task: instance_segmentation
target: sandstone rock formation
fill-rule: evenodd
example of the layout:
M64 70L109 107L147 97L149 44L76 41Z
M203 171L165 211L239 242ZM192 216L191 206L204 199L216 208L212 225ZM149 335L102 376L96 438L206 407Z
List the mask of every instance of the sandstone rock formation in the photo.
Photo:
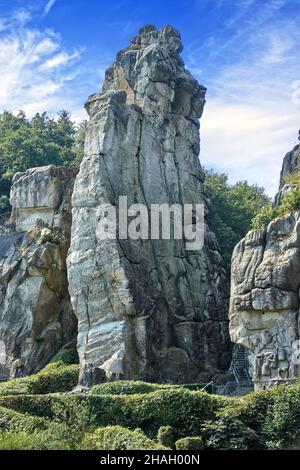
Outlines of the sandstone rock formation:
M253 379L256 390L265 389L280 384L287 384L293 382L300 373L300 349L299 336L300 332L299 313L300 303L299 299L300 285L300 212L298 211L272 221L266 230L260 230L249 232L245 238L236 246L232 260L232 276L230 310L230 331L233 342L243 345L251 351L251 356ZM276 197L276 204L280 203L282 196L290 189L284 183L284 176L299 171L299 145L293 151L287 154L284 160L281 178L280 191Z
M70 202L75 176L74 170L49 166L30 170L15 175L11 191L12 216L10 222L10 229L0 237L0 380L12 377L26 375L38 370L48 363L60 348L75 338L77 330L77 321L71 307L68 291L66 268L66 258L70 240L71 214Z
M292 151L288 152L284 158L283 163L280 179L280 184L279 191L275 198L275 204L280 205L284 196L292 189L296 187L292 185L285 182L285 178L294 173L300 173L300 146L299 144L294 147ZM300 140L300 130L299 135L298 140Z
M104 239L98 234L111 205L118 211L119 196L128 196L128 206L142 202L150 213L150 204L206 203L203 187L204 175L199 162L199 122L205 101L205 88L198 83L185 68L180 54L182 47L179 33L169 25L160 31L150 24L141 29L130 46L118 53L116 62L107 70L102 94L91 95L86 105L90 118L86 136L85 153L75 185L72 199L73 213L72 236L68 259L68 279L73 308L78 318L78 350L83 374L92 365L106 371L107 376L167 382L191 382L228 368L231 356L227 312L227 286L215 237L206 226L204 249L196 251L187 251L184 240L168 240L124 239L119 235L117 239Z

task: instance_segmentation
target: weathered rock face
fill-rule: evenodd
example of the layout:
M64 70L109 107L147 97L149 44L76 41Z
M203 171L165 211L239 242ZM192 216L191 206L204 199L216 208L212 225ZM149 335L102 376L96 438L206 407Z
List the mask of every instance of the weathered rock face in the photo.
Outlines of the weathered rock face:
M200 380L204 375L226 370L230 362L230 345L227 314L227 286L215 237L206 226L204 249L196 251L187 251L184 240L109 239L99 236L100 229L111 205L115 207L119 218L119 196L128 196L128 205L142 203L150 210L150 204L205 203L203 192L204 175L199 162L199 121L205 101L205 91L184 67L180 54L182 47L179 33L170 26L158 31L152 26L145 26L127 49L120 52L115 63L107 70L102 94L91 95L86 106L90 119L86 136L85 153L75 185L72 199L73 213L72 236L68 259L69 286L73 307L78 319L78 349L83 372L90 365L106 370L107 376L158 381L184 382Z
M72 170L50 166L29 170L24 173L15 175L11 192L11 203L13 207L9 232L0 237L0 379L24 375L37 371L50 361L59 349L76 337L77 321L71 307L67 284L66 260L69 243L71 220L70 200L76 173Z
M35 225L38 219L42 220L50 227L59 227L65 237L70 239L71 227L71 199L75 178L77 171L73 169L62 167L51 166L33 168L28 170L24 173L18 173L13 177L10 200L13 209L12 212L11 223L13 223L17 232L24 232L32 229Z
M284 158L283 163L280 180L280 184L279 191L275 198L275 204L278 205L282 202L283 197L292 189L296 187L286 183L285 180L286 177L294 173L300 173L300 146L299 144L294 147L293 151L288 152ZM299 133L299 141L300 139L300 131Z
M237 246L233 254L230 312L230 331L233 342L241 344L248 348L252 354L254 384L257 390L271 387L283 383L291 383L300 373L300 346L299 341L300 326L299 322L300 256L300 211L277 219L270 223L267 230L251 231ZM298 171L299 148L286 155L283 166L280 192L275 199L280 202L283 192L285 175Z

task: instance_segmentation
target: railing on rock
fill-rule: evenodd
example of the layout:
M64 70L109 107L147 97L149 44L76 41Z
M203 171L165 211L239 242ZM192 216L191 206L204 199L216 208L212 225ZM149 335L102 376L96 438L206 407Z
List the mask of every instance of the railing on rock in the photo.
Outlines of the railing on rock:
M249 393L253 391L253 386L252 381L249 374L247 366L247 361L246 350L242 345L237 345L234 349L230 370L232 374L233 379L222 385L217 385L215 382L215 377L207 384L200 390L221 395L237 396L241 396Z

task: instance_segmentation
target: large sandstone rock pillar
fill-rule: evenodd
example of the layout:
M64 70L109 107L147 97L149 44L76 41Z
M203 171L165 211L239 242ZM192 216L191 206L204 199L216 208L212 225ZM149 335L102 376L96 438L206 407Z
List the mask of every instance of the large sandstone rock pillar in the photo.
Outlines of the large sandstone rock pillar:
M158 31L152 26L145 26L127 49L120 52L115 63L107 70L102 94L91 95L86 106L90 119L86 135L85 154L76 181L72 200L73 210L72 238L68 259L68 277L73 308L78 318L78 349L83 372L90 364L105 370L108 376L166 382L187 382L198 381L216 372L227 370L230 360L230 347L227 316L227 286L215 237L206 226L204 248L197 251L187 251L185 240L103 239L99 235L99 228L111 204L118 210L120 196L127 196L129 205L139 203L144 204L150 213L151 204L206 204L203 192L204 175L199 162L199 122L205 101L205 88L198 83L185 68L180 55L182 46L179 33L170 26Z

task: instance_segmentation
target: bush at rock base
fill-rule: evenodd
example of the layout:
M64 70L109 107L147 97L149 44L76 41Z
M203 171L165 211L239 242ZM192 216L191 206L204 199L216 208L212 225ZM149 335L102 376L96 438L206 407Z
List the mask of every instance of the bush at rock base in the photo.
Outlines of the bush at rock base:
M176 441L175 446L176 446L176 450L180 451L185 450L202 450L204 449L204 445L203 440L201 437L186 437Z
M140 381L127 380L122 381L116 381L104 383L96 385L92 388L90 393L94 395L110 394L119 395L145 394L161 390L180 389L184 388L185 389L193 391L200 391L206 384L182 384L178 385L162 384L151 383Z
M96 450L167 450L168 448L148 438L140 429L130 430L120 426L108 426L108 427L96 429L93 434L86 434L86 435L83 441L83 449Z
M176 389L153 392L148 394L134 395L72 395L68 394L62 395L25 395L0 397L0 406L5 406L20 412L27 412L36 416L53 418L53 407L55 403L66 403L75 401L79 404L85 403L89 405L94 416L94 424L99 427L110 425L120 425L131 429L140 428L151 438L155 438L161 426L173 426L177 434L177 438L196 433L202 423L207 420L213 419L217 411L228 404L228 399L221 397L215 396L202 392L192 392L185 390Z
M75 364L70 365L66 365L62 362L58 362L49 364L42 370L34 375L10 380L6 382L0 383L0 396L11 395L45 394L55 392L64 392L71 391L76 385L78 381L79 370L79 366Z
M61 348L51 361L51 363L62 363L68 365L72 365L77 364L79 363L79 359L77 349L77 339L75 339Z
M161 426L158 431L157 438L158 442L163 445L169 448L174 448L175 444L175 433L174 429L170 426Z
M217 450L246 450L257 449L261 447L260 439L256 433L239 420L227 413L219 417L219 419L204 424L201 429L201 434L205 444L205 448Z

